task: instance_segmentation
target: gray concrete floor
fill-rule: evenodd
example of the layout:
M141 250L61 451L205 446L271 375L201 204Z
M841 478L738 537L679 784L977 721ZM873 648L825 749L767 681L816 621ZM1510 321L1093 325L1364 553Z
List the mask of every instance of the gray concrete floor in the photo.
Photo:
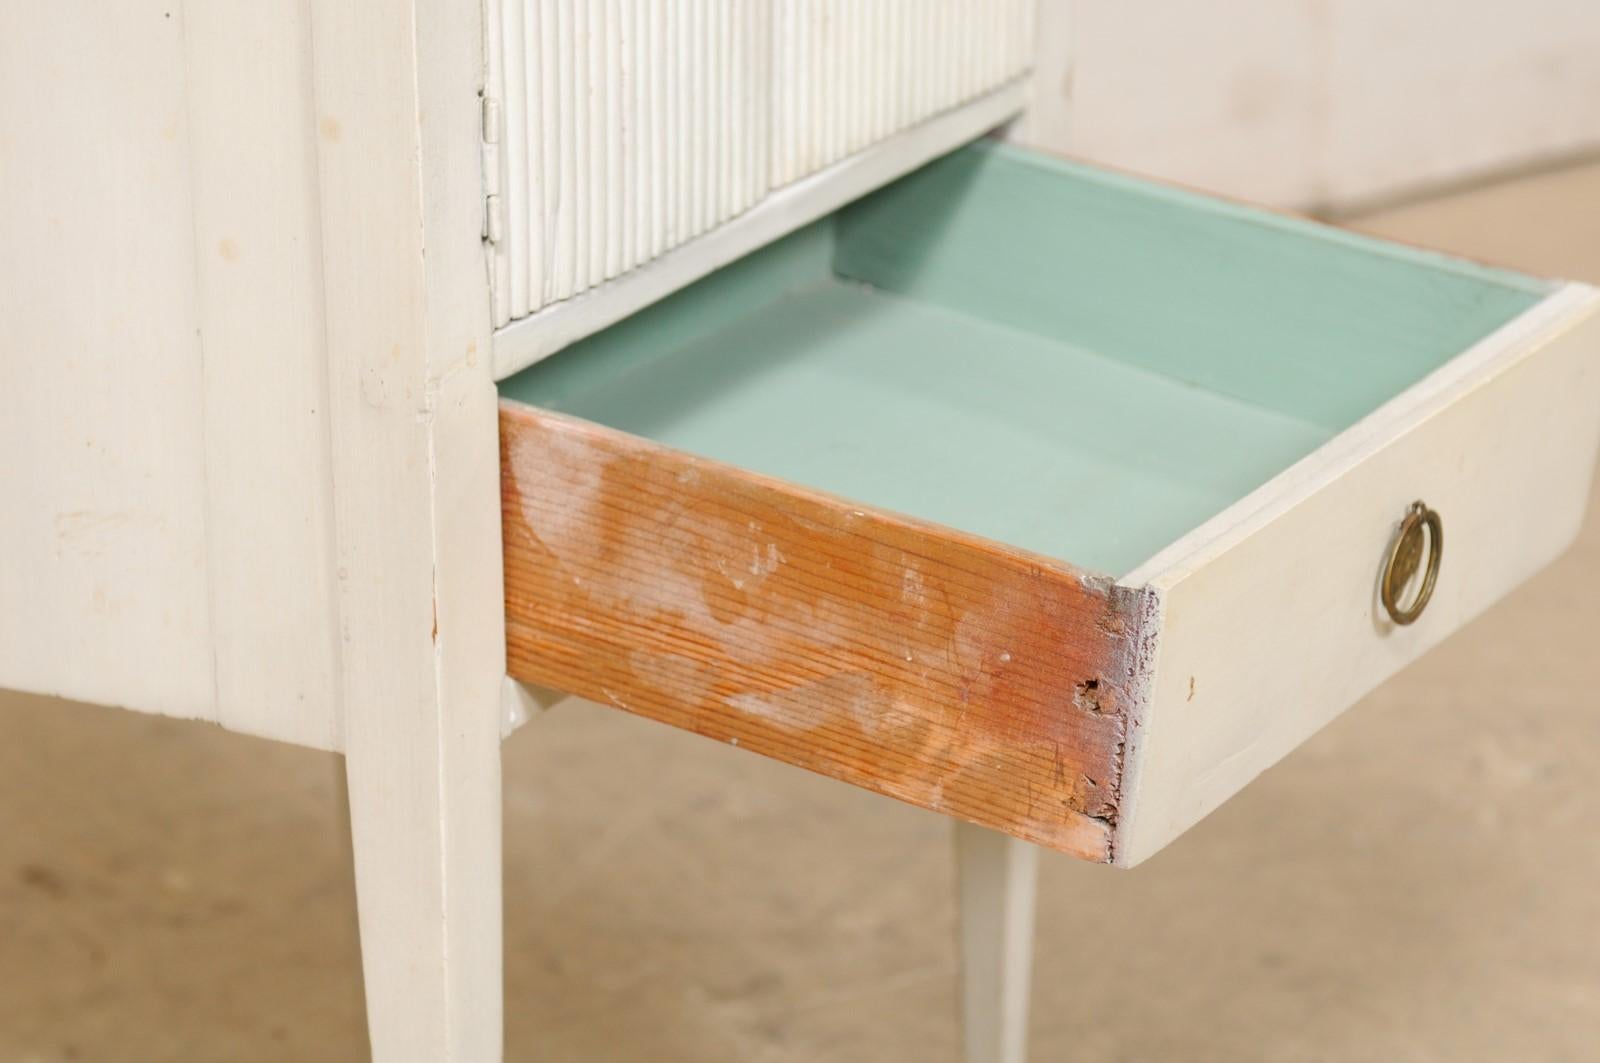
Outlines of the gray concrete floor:
M1119 873L1048 855L1043 862L1032 1045L1038 1061L1579 1061L1600 1055L1600 494L1577 548L1513 597L1365 701L1144 868ZM721 1061L956 1060L954 924L948 826L937 817L619 713L573 705L547 715L506 744L507 1036L508 1059ZM0 705L0 1061L356 1060L365 1052L350 868L340 830L334 757L153 717L6 694ZM1600 164L1525 179L1363 218L1362 228L1535 271L1600 281Z

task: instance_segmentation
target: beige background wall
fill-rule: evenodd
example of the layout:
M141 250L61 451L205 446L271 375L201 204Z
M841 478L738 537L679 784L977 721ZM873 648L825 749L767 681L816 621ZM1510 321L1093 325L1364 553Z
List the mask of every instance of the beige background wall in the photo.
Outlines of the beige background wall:
M1340 210L1536 163L1600 151L1600 7L1594 0L1166 0L1040 0L1042 47L1038 105L1022 139L1067 151L1066 105L1072 100L1071 151L1099 161L1274 205Z

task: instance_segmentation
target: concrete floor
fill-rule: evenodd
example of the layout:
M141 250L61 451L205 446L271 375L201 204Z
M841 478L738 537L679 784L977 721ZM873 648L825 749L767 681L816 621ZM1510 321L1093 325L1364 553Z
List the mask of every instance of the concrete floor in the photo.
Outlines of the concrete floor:
M1128 874L1045 856L1032 1041L1036 1061L1539 1061L1600 1060L1600 493L1579 544L1559 564L1356 708L1147 866ZM948 826L937 817L613 711L570 705L533 724L506 744L507 1058L623 1061L956 1060L954 916ZM0 1061L353 1060L365 1053L350 869L339 827L335 758L195 725L8 694L0 711ZM1364 218L1361 227L1535 271L1600 281L1600 164L1531 178Z

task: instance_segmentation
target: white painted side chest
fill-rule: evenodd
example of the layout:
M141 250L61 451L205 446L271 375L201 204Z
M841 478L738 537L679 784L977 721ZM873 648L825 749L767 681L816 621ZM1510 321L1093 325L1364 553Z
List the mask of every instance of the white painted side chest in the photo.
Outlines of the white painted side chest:
M381 1060L496 1060L501 1053L499 743L530 684L604 702L950 815L962 823L968 1058L1021 1059L1032 879L1030 842L1129 866L1157 851L1344 709L1553 559L1575 535L1600 438L1600 301L1593 290L1396 246L979 138L1029 107L1039 14L1031 2L535 0L175 4L12 4L0 18L0 343L0 685L217 724L347 755L373 1055Z

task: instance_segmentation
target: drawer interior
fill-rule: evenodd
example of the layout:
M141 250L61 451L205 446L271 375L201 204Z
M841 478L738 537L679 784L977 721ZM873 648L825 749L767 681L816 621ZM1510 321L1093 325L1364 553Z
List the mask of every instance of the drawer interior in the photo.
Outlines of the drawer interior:
M986 142L969 146L500 383L504 397L570 414L716 460L987 537L1110 575L1123 575L1548 294L1550 283Z

